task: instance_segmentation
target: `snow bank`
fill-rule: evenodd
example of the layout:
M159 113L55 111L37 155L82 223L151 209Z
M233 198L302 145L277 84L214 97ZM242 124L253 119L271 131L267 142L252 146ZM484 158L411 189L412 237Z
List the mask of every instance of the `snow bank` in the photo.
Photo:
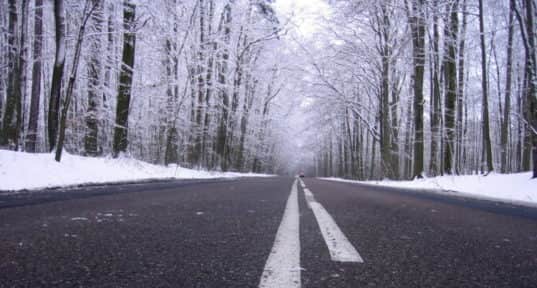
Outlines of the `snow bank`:
M0 150L0 191L6 190L36 189L41 188L84 184L91 183L99 183L171 178L184 179L230 178L250 176L272 176L264 174L221 172L214 172L188 169L177 166L166 167L152 164L127 157L121 157L117 159L109 158L99 158L76 156L64 152L60 163L56 162L53 154L45 153L33 154L29 153Z
M527 171L526 173L506 174L498 174L492 173L487 176L479 175L442 176L431 178L427 178L411 181L390 181L386 180L380 181L356 181L337 178L319 178L326 180L378 185L394 187L418 189L441 192L455 192L463 196L514 203L522 204L527 203L537 204L537 179L531 179L532 173Z

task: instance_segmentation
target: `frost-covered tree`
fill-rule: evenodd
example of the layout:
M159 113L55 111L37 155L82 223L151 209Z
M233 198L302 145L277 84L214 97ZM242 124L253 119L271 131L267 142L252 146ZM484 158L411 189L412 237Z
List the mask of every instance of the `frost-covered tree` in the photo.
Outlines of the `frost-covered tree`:
M300 15L284 15L274 0L202 0L188 1L166 0L77 0L31 1L0 1L0 144L3 148L36 151L56 150L95 157L124 154L146 161L207 169L286 173L304 170L320 175L367 179L402 179L454 173L462 174L488 172L496 165L504 173L529 170L535 166L536 88L534 0L481 1L459 0L367 0L321 1L320 17L308 18L308 25L301 25ZM87 33L79 33L88 11L84 9L86 3L93 8L87 24Z

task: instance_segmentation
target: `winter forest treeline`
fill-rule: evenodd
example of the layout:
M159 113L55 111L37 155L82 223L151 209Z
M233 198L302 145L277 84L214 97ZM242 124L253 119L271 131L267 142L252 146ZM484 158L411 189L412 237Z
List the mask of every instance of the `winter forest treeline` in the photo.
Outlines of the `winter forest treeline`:
M533 170L537 177L537 91L536 26L537 4L535 0L366 0L326 1L327 9L315 18L315 28L304 36L295 17L278 13L275 0L0 0L0 148L31 152L53 152L59 162L63 151L92 157L128 155L149 162L207 169L283 173L307 170L309 174L364 179L408 179L426 176L498 172L505 173Z
M356 1L335 1L333 13L324 23L326 27L324 34L316 36L327 39L321 47L301 46L312 68L309 73L309 87L304 89L315 99L310 107L313 111L310 125L323 128L309 135L316 140L308 144L315 150L313 172L323 176L337 176L360 179L411 179L417 177L456 174L488 173L492 171L504 173L527 171L537 167L537 117L535 28L536 0L392 0Z
M0 2L1 51L0 108L1 113L1 147L32 152L56 151L56 159L60 161L62 151L89 156L119 155L125 152L134 157L155 163L178 163L185 166L212 169L275 172L275 142L272 103L282 87L279 58L274 55L282 29L270 2L265 0L239 1L200 0L192 1L164 0L159 1L73 0L10 0Z

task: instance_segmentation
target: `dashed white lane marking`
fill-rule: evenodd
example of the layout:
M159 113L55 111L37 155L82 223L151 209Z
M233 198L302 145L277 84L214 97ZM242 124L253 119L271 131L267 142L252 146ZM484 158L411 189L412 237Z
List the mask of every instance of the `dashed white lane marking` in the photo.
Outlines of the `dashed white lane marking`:
M85 217L74 217L70 219L73 221L88 221L89 219Z
M304 188L303 190L305 195L306 203L309 209L312 209L311 203L317 201L314 198L312 193L311 192L308 188Z
M262 276L259 285L260 288L297 288L301 287L300 247L299 228L299 212L297 190L297 181L295 180L292 186L291 190L281 222L277 232L271 252L266 262Z
M363 263L363 259L355 248L340 229L334 220L322 205L316 201L313 195L309 189L305 188L304 191L306 200L309 208L312 209L321 231L322 235L329 250L332 261L343 262L356 262Z

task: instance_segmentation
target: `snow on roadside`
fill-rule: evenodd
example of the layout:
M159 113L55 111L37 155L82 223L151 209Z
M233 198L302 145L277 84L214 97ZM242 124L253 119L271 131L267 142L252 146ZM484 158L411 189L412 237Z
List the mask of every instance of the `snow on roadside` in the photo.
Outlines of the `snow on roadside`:
M39 153L33 154L29 153L0 150L0 191L9 190L36 189L50 187L65 186L92 183L99 183L171 178L180 179L193 179L226 178L256 176L272 176L264 174L224 172L216 172L188 169L178 166L160 166L127 157L121 157L117 159L85 157L73 155L64 152L60 163L56 162L53 154L45 153Z
M523 204L532 203L532 206L537 205L537 179L531 179L532 173L527 171L526 173L504 174L500 174L492 173L487 176L477 175L443 176L420 179L412 181L393 181L389 180L377 181L357 181L338 178L319 178L326 180L387 186L393 187L419 189L424 191L451 192L455 192L461 196L486 199L491 200L498 200L504 202Z

